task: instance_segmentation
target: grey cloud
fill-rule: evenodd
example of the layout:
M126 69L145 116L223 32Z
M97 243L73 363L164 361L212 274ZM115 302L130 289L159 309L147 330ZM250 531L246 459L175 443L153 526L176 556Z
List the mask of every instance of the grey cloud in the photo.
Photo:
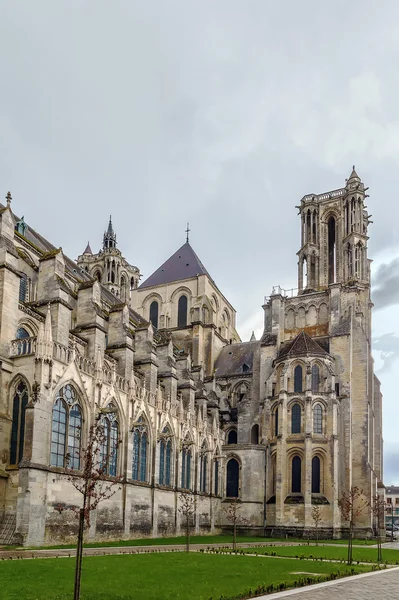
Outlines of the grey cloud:
M389 263L380 265L372 279L373 288L372 289L372 299L377 310L388 306L394 305L399 303L399 258L395 258Z
M399 485L399 447L394 444L386 444L385 448L384 457L384 483L387 485Z
M390 371L394 363L399 357L399 337L392 332L380 336L373 339L373 350L379 352L380 352L380 357L383 361L383 367L377 372L379 376L380 375L385 372Z

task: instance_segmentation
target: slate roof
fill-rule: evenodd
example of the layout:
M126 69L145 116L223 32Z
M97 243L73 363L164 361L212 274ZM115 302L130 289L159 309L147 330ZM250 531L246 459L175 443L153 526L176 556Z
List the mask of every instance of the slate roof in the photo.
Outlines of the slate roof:
M245 374L246 373L251 374L253 369L253 360L255 351L260 346L259 342L255 341L228 345L223 348L222 349L216 361L215 368L215 377L225 377L235 375Z
M279 359L284 358L291 358L297 356L309 355L314 356L328 356L328 353L315 341L309 336L306 332L302 331L291 341L283 344L280 350L278 357Z
M206 275L211 279L210 275L194 251L189 242L187 242L182 246L163 264L149 277L139 286L139 289L163 284L181 280L201 275Z
M397 486L386 486L386 493L392 495L399 495L399 487Z

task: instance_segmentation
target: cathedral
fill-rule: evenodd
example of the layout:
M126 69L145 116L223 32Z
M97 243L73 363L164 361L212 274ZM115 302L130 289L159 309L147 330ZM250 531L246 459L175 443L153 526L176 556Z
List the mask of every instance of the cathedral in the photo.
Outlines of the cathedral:
M378 493L383 494L382 397L371 354L370 260L367 255L369 217L365 203L367 189L354 169L343 187L326 193L305 195L299 203L301 245L298 252L298 288L289 292L276 286L264 301L264 330L261 338L242 342L236 330L236 311L187 241L147 279L121 254L111 217L98 253L88 245L75 262L41 236L25 218L16 216L10 192L0 212L0 544L16 543L31 546L76 540L77 522L73 508L81 506L82 498L70 481L81 476L82 457L91 424L100 419L105 431L101 445L102 468L110 482L116 482L114 495L98 505L92 516L87 539L96 540L179 535L185 529L180 508L182 492L194 497L193 531L199 534L222 532L228 525L225 510L235 498L241 505L242 531L261 536L314 536L313 506L319 506L321 536L338 538L347 534L348 527L339 510L338 499L353 486L361 488L368 502ZM368 507L355 520L356 536L370 536L377 527L372 512Z

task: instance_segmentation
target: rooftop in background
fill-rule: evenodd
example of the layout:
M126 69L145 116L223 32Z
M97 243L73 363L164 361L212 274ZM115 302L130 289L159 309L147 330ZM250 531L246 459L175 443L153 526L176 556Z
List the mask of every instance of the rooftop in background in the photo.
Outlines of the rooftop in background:
M253 369L253 363L254 353L259 346L259 342L254 341L247 342L229 345L222 348L215 364L215 375L217 378L235 375L251 374Z
M394 495L398 495L399 497L399 486L387 486L386 489L386 494Z
M139 286L139 289L155 286L182 280L200 275L206 275L212 280L208 272L192 248L189 242L187 242L176 251L173 255Z

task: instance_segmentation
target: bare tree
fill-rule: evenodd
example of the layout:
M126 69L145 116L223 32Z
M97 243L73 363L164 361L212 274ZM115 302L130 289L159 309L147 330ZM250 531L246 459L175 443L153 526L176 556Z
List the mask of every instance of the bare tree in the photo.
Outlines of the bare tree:
M318 546L318 530L319 524L322 520L320 506L318 505L313 505L311 515L315 525L316 533L316 546Z
M76 452L80 459L81 471L79 476L70 474L68 478L77 491L83 495L82 507L67 507L74 512L79 521L75 571L74 600L80 600L80 590L83 550L84 528L90 526L90 513L98 507L99 503L110 498L119 490L115 487L121 481L120 477L110 477L107 473L107 465L117 458L111 454L105 456L104 451L107 445L107 433L99 415L94 423L90 426L86 447ZM58 504L57 511L62 512L65 508ZM68 454L67 459L69 464L74 457ZM116 441L116 447L120 444L120 440Z
M354 520L363 513L364 509L369 505L363 494L363 489L361 489L357 486L352 486L348 492L344 492L338 501L339 509L344 520L349 521L348 555L347 562L351 565L353 558L353 554L352 550L353 544L353 538Z
M384 498L377 494L373 497L371 505L371 509L375 518L377 531L377 546L378 562L382 562L382 554L381 533L381 529L384 529L384 524L386 505Z
M178 510L183 516L185 520L186 538L186 551L189 552L190 546L190 522L191 518L194 513L195 509L195 500L192 494L184 493L180 493L179 497L181 504Z
M244 525L248 523L247 519L238 513L241 510L242 506L239 499L235 497L230 503L227 508L225 508L226 517L228 521L233 527L233 550L236 551L237 541L236 543L237 533L237 526Z

